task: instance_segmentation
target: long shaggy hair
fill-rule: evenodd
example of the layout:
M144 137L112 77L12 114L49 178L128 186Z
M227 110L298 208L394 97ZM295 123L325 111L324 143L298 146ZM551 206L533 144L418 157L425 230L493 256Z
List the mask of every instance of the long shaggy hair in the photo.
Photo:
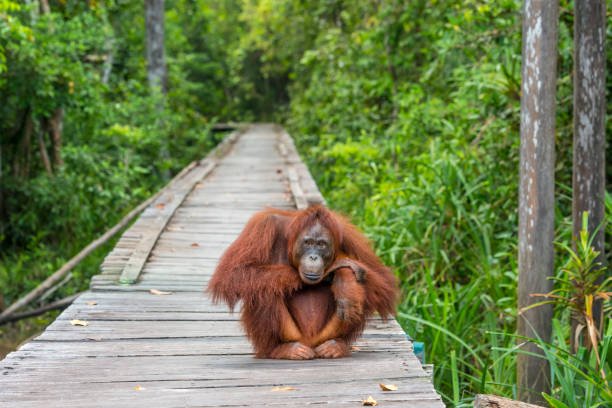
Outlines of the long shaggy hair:
M294 294L302 289L303 284L297 271L297 262L293 258L293 249L300 234L318 222L331 233L335 256L343 256L360 262L366 271L365 280L362 284L363 314L346 326L342 338L350 343L360 335L366 323L366 318L377 311L383 319L395 313L398 296L397 281L391 270L384 265L376 255L366 237L344 217L320 205L315 205L303 210L289 211L269 209L256 213L249 221L239 236L224 253L208 285L208 290L214 303L224 300L233 311L238 301L242 301L241 320L247 335L252 342L258 357L266 357L278 345L282 343L281 334L282 321L280 307L284 307ZM321 305L321 313L327 313L329 305ZM333 284L330 293L330 302L334 302Z

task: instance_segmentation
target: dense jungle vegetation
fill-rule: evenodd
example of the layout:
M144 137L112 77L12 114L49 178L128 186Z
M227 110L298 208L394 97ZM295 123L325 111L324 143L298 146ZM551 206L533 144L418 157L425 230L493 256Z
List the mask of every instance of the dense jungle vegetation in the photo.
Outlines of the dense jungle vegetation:
M154 191L191 160L201 157L219 140L210 125L225 121L277 121L289 128L330 206L346 213L371 237L380 255L400 276L404 295L397 318L412 338L425 343L427 362L435 364L435 385L449 405L469 405L477 392L515 396L518 172L521 50L520 0L216 0L166 0L166 46L169 91L160 111L160 95L151 93L146 82L144 2L125 0L49 0L50 12L40 11L38 1L0 0L0 281L0 310L28 291ZM554 383L549 402L556 407L604 406L611 403L612 327L607 321L600 347L607 379L601 378L592 350L582 349L575 355L569 352L569 309L560 305L555 308L553 344L545 345ZM561 0L557 105L556 228L558 277L580 267L571 255L571 191L573 3ZM84 290L112 242L92 254L47 301ZM0 328L1 346L10 348L54 319L54 312ZM49 130L59 109L63 112L62 145L52 144ZM612 223L612 197L606 196L608 246ZM612 20L608 14L607 44L612 43ZM43 150L49 154L49 167L40 155ZM585 248L577 260L589 257Z

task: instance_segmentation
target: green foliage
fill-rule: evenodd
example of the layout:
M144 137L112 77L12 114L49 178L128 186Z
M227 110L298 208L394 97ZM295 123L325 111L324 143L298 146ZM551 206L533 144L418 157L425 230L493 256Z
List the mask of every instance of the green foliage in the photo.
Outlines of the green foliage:
M592 246L594 234L588 235L588 213L584 212L582 227L574 249L563 243L559 245L568 258L566 264L560 268L559 273L554 277L555 287L550 293L541 295L549 300L535 304L533 307L548 303L555 303L561 317L553 322L553 344L538 342L551 366L552 390L551 395L545 395L546 400L553 406L583 407L601 406L612 403L612 389L609 384L612 379L612 358L609 362L608 355L612 350L612 326L608 323L603 326L607 332L600 333L597 325L594 307L596 301L604 308L603 317L610 317L611 296L610 285L612 278L606 276L607 268L602 264L600 254ZM566 341L568 337L576 340L578 352L574 352ZM568 330L571 325L570 316L576 321L576 328Z
M167 43L170 91L165 99L151 92L147 86L144 56L144 12L142 3L107 0L87 3L79 1L50 2L51 14L40 13L37 1L23 3L0 1L0 95L4 102L0 110L0 286L5 305L31 289L88 243L115 223L136 204L161 187L171 172L176 172L190 161L203 156L218 140L209 131L210 119L224 111L223 101L215 100L213 105L208 105L210 94L195 92L201 89L217 90L221 69L216 69L215 76L198 76L199 64L188 65L186 57L224 61L226 57L213 54L224 48L222 43L206 47L200 46L201 37L194 27L211 17L206 10L196 13L189 31L176 13L168 12L167 30L175 34ZM54 295L60 296L87 288L89 277L97 272L97 265L113 245L109 244L97 251L74 271L71 282ZM56 162L50 124L57 108L63 109L61 162ZM50 158L52 175L47 173L40 153L42 148ZM186 8L185 2L176 1L178 6Z
M538 342L550 365L552 385L552 390L550 394L543 394L547 401L552 407L570 407L574 408L587 407L604 407L612 404L612 390L609 385L612 380L612 367L610 355L612 351L612 329L609 323L598 346L601 351L602 364L598 364L599 357L593 348L589 349L581 345L575 354L566 342L568 321L562 321L555 319L553 323L553 344Z

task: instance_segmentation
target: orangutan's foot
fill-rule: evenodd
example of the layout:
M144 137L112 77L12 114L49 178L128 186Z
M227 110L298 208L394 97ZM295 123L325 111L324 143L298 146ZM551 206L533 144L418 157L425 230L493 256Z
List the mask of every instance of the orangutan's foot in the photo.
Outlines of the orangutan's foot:
M344 340L340 339L330 339L316 347L313 351L316 353L316 357L321 358L337 358L346 357L350 355L350 350L348 344Z
M291 342L289 343L284 343L278 346L271 352L269 357L275 359L307 360L315 358L315 353L313 349L299 342Z

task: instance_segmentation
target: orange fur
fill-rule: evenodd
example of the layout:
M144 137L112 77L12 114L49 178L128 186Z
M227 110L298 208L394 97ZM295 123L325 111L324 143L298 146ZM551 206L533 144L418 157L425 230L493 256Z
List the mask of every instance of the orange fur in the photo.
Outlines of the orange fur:
M238 301L242 301L241 320L247 335L253 344L257 357L304 359L316 356L324 358L342 357L349 354L349 346L363 331L367 317L376 311L384 318L394 314L398 295L396 279L389 268L385 267L375 254L366 237L344 217L322 206L316 205L303 210L291 211L268 209L254 215L239 236L224 253L208 285L208 290L214 302L225 301L232 311ZM297 271L297 260L293 259L294 247L300 233L318 222L330 231L336 260L325 273L334 273L333 281L309 286L302 282ZM365 273L364 282L357 282L354 272L346 263L362 268Z

